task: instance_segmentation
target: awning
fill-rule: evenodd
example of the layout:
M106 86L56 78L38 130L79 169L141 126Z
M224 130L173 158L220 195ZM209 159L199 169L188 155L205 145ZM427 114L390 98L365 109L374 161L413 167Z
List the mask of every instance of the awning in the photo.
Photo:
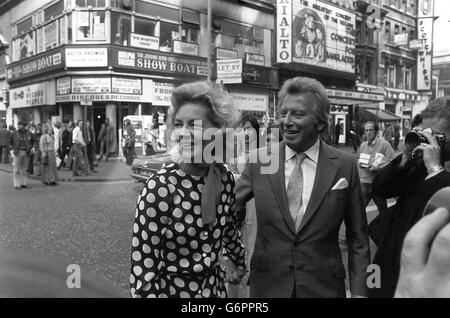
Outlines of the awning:
M365 111L373 115L379 119L381 121L398 121L402 119L402 118L390 112L385 110L367 109L362 109Z
M183 22L190 23L196 25L200 25L200 16L199 14L185 11L182 11L182 20Z

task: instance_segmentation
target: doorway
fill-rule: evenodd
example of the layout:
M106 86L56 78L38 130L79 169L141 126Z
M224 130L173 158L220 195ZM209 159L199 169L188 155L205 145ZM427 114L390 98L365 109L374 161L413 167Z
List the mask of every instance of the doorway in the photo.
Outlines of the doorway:
M104 106L99 106L101 107L94 107L93 110L93 127L95 136L97 136L96 141L96 148L98 154L100 151L100 144L99 139L98 137L101 130L101 128L105 121L106 115L106 110Z

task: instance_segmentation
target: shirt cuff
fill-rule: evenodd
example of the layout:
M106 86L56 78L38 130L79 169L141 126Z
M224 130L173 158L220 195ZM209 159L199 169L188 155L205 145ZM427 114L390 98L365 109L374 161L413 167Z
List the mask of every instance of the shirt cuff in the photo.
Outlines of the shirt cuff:
M443 169L443 170L430 173L425 179L426 180L428 180L443 172L445 169Z

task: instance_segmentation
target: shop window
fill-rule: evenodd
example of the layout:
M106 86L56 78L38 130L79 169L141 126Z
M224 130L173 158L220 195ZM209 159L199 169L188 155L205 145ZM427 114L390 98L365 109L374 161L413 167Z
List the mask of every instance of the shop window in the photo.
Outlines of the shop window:
M44 26L45 42L45 50L50 50L58 46L58 26L56 21L53 22Z
M171 51L172 49L172 41L175 40L180 40L181 38L179 35L179 25L171 23L164 22L160 22L160 50L163 51Z
M87 8L88 7L105 7L106 5L106 0L76 0L76 2L75 2L77 7Z
M128 42L131 31L131 15L121 14L113 12L111 16L111 29L112 43L119 45L128 46Z
M156 26L156 21L151 20L142 18L137 18L136 16L135 21L135 29L134 33L142 35L153 36L155 36Z
M78 11L78 39L96 39L105 40L105 11Z

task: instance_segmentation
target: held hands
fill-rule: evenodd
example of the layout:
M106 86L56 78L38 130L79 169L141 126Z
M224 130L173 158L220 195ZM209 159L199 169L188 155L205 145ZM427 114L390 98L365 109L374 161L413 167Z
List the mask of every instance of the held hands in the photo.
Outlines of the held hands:
M422 218L408 233L404 241L401 259L401 267L399 280L395 295L396 298L412 298L433 297L446 298L450 297L450 252L449 248L450 244L450 214L448 210L444 208L439 208L434 212Z

